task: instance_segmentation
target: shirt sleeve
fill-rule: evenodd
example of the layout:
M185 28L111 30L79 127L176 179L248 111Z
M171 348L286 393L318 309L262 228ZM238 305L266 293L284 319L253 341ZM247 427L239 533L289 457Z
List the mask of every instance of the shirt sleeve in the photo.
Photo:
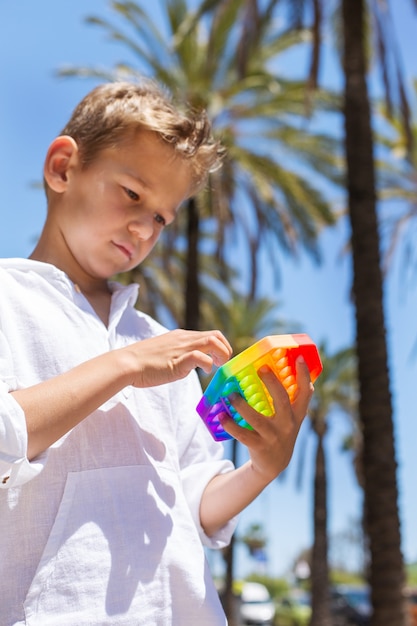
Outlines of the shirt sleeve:
M27 482L38 475L42 470L46 461L47 453L38 456L35 461L30 462L27 457L27 432L25 416L23 410L10 393L19 387L18 383L13 374L11 352L4 336L0 331L0 488L5 489L18 486Z
M210 548L221 549L229 543L238 521L238 517L233 518L213 536L206 535L200 521L200 505L203 492L208 484L216 475L228 472L234 469L232 462L224 457L224 449L223 444L214 440L195 409L202 393L196 373L192 372L186 381L182 381L186 387L181 386L181 402L182 408L178 423L178 440L180 444L180 458L181 476L184 493L203 545ZM184 407L184 398L188 399Z

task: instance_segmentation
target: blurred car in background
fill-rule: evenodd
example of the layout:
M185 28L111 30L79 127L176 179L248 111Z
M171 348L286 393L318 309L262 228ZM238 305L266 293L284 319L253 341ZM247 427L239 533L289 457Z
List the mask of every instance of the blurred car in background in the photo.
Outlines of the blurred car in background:
M307 593L302 591L294 590L290 595L283 598L281 600L276 607L276 626L308 626L311 615L311 604L310 595Z
M271 626L274 624L275 610L275 606L266 587L260 583L250 582L245 582L242 587L241 596L240 615L241 623L246 626L256 626L254 625Z
M365 586L357 586L341 585L332 589L331 594L331 612L340 623L349 626L369 626L372 610L369 588Z
M346 619L340 623L350 626L369 626L372 610L370 595L370 590L366 587L357 587L344 586L333 589L332 594L332 611L335 616L340 616ZM409 589L407 592L407 598L409 621L410 626L417 626L417 589Z

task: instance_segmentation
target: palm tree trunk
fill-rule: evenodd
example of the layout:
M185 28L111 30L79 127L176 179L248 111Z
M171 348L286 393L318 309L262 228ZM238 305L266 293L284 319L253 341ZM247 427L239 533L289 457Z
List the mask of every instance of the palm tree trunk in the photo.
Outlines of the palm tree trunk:
M371 626L402 626L406 623L403 590L405 577L401 546L395 452L383 305L383 291L380 264L379 237L376 210L375 179L369 98L367 90L363 24L364 8L363 0L342 0L344 32L345 114L345 141L353 264L353 292L356 310L356 335L358 358L360 393L359 412L363 427L364 443L364 469L366 526L369 536L371 558L370 579L374 612Z
M197 205L194 198L190 198L187 203L186 207L187 215L187 258L186 269L185 292L185 303L184 328L192 330L200 330L200 296L199 273L199 253L198 249L199 239L199 215Z
M325 455L323 443L325 426L319 425L320 431L316 430L318 438L317 444L314 485L314 540L312 554L311 588L312 600L312 614L309 626L333 626L333 621L330 612L329 576L328 559L327 516L327 481Z

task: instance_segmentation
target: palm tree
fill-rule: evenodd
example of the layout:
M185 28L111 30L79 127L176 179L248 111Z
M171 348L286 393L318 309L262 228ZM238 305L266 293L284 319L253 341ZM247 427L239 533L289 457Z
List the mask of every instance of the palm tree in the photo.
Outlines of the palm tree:
M405 575L402 554L398 506L397 467L395 454L389 374L388 370L378 226L376 211L376 191L370 107L366 81L366 63L364 41L364 0L342 0L344 34L345 118L345 138L347 169L347 182L353 264L353 294L356 310L356 331L360 390L359 411L363 427L363 461L365 492L365 518L371 553L370 576L374 614L372 620L373 625L393 624L400 626L406 623L405 603L403 593Z
M334 411L341 411L351 419L354 429L357 430L357 411L358 401L357 368L354 348L342 349L329 357L326 347L322 344L320 351L323 367L322 373L315 383L315 392L309 410L309 416L312 428L317 437L317 443L314 476L314 537L311 560L311 578L312 612L310 626L332 626L333 620L330 611L330 603L327 522L327 478L324 441L330 417Z
M402 553L398 507L397 467L395 451L383 300L383 289L380 254L380 241L376 208L376 181L370 103L366 80L369 68L369 31L370 17L373 17L385 92L387 111L392 111L395 84L409 153L413 150L409 111L396 45L386 34L384 23L388 17L388 2L381 3L362 0L342 0L335 5L341 16L337 23L338 41L342 43L342 62L345 81L344 92L345 150L347 173L348 210L351 229L351 244L353 264L353 284L352 289L356 315L356 338L360 391L359 412L363 427L363 464L365 495L365 517L371 557L370 578L374 611L372 625L394 624L400 626L406 623L403 590L405 577ZM317 19L315 52L320 45L322 0L313 0L310 4ZM294 0L293 4L302 8L306 4L301 0ZM395 77L394 82L390 71L393 66Z
M294 254L301 245L318 259L317 237L320 227L334 221L334 216L322 192L308 181L312 175L340 182L336 143L327 136L307 132L304 83L279 76L275 70L279 56L293 46L304 42L306 32L278 31L275 19L278 0L270 0L260 8L255 0L205 0L192 12L184 0L167 0L165 31L161 31L140 2L113 2L112 7L123 28L98 17L88 17L88 22L102 28L112 39L123 43L135 58L135 65L119 62L113 70L69 68L61 71L61 75L93 76L111 80L118 78L138 78L144 72L166 84L179 100L193 107L206 109L212 121L215 134L221 137L228 150L228 157L222 169L211 177L209 191L189 201L174 233L165 243L181 247L185 256L185 326L195 328L201 327L201 233L208 228L216 234L212 249L223 270L223 283L228 281L227 266L221 263L231 257L231 242L240 239L245 247L242 253L251 260L248 282L251 296L255 297L261 244L269 253L268 261L274 269L279 269L278 248ZM330 110L338 105L338 100L328 92L317 90L314 104L324 110ZM310 173L305 175L297 163Z

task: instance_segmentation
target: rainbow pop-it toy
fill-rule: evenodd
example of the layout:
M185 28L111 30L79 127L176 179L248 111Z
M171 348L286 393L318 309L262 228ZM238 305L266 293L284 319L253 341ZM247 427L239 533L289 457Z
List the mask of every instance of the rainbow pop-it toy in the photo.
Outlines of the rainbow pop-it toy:
M261 366L268 365L283 384L292 402L297 389L295 363L298 356L302 355L309 369L312 382L316 380L322 370L322 363L316 346L307 334L271 335L257 342L250 347L231 359L217 370L197 406L197 410L215 440L219 441L233 438L223 428L219 419L222 413L226 413L234 419L239 425L250 429L251 427L233 407L227 397L235 392L243 396L250 406L265 416L271 416L274 411L272 399L266 387L262 382L257 373Z

